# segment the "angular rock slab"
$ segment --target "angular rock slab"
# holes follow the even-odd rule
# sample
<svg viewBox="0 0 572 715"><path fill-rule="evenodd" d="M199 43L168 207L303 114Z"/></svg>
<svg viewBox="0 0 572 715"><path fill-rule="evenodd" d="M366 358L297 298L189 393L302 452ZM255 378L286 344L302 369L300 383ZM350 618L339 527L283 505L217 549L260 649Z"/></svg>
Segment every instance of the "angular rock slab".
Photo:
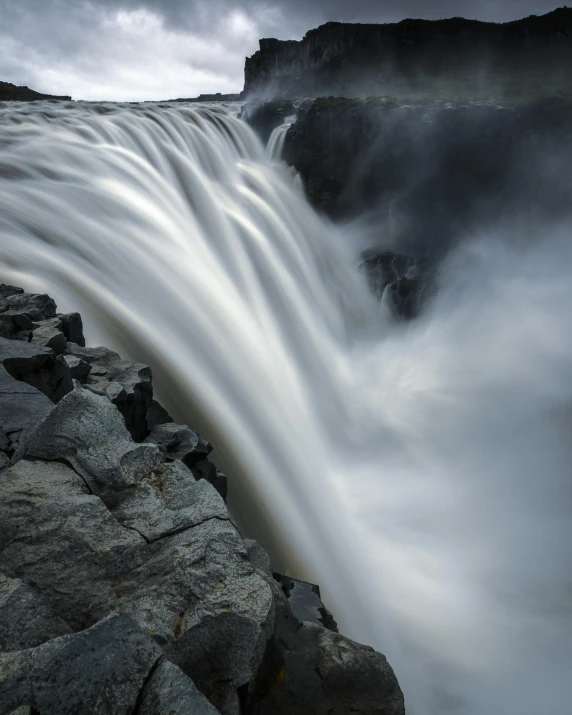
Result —
<svg viewBox="0 0 572 715"><path fill-rule="evenodd" d="M154 666L162 656L162 651L153 639L140 630L134 620L124 615L116 615L82 632L54 639L36 648L0 655L0 712L7 713L21 705L31 705L34 710L44 715L131 715L135 710L140 692Z"/></svg>
<svg viewBox="0 0 572 715"><path fill-rule="evenodd" d="M101 493L107 489L122 489L136 486L139 480L150 475L155 470L162 468L162 458L158 448L152 445L135 444L126 430L125 423L117 409L105 398L83 389L77 389L65 397L36 429L28 445L27 456L47 460L67 459L84 476L94 493Z"/></svg>
<svg viewBox="0 0 572 715"><path fill-rule="evenodd" d="M203 694L198 691L191 679L186 676L178 667L163 659L154 671L143 693L140 706L137 715L219 715L219 711L209 702Z"/></svg>
<svg viewBox="0 0 572 715"><path fill-rule="evenodd" d="M36 388L42 392L54 402L58 402L64 395L73 390L72 378L67 365L61 356L56 357L51 349L18 340L10 340L0 337L0 362L11 376Z"/></svg>
<svg viewBox="0 0 572 715"><path fill-rule="evenodd" d="M16 651L37 646L53 638L71 633L71 629L62 618L56 616L39 593L18 579L11 579L0 573L0 653L10 651Z"/></svg>
<svg viewBox="0 0 572 715"><path fill-rule="evenodd" d="M8 441L7 445L3 443L2 449L10 454L24 444L30 433L53 408L53 404L47 396L35 388L25 383L14 379L0 364L0 428Z"/></svg>

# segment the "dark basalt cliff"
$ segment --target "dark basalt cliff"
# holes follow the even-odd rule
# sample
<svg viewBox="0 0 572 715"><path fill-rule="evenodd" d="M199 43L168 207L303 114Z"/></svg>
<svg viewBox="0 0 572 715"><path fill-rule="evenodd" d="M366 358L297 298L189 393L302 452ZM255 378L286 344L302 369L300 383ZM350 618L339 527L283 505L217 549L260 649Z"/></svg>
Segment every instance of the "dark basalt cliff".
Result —
<svg viewBox="0 0 572 715"><path fill-rule="evenodd" d="M534 16L504 24L487 23L459 18L435 21L407 20L394 24L350 24L330 22L307 33L301 41L260 40L260 48L245 64L244 96L311 97L330 95L353 97L382 95L435 98L469 97L473 98L530 96L569 90L572 70L572 9L564 7L542 16Z"/></svg>

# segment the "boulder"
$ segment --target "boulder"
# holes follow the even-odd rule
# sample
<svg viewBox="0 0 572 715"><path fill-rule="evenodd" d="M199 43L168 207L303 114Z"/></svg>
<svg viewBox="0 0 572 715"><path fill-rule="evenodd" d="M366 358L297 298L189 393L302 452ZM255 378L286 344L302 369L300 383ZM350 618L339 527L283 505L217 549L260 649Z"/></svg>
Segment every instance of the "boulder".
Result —
<svg viewBox="0 0 572 715"><path fill-rule="evenodd" d="M53 638L70 633L72 628L60 617L54 614L51 608L44 600L40 593L18 579L12 579L0 573L0 652L16 651L37 646Z"/></svg>
<svg viewBox="0 0 572 715"><path fill-rule="evenodd" d="M82 319L79 313L75 312L74 313L64 314L58 314L58 317L61 322L62 330L67 340L81 347L85 347L85 339L83 333L83 324Z"/></svg>
<svg viewBox="0 0 572 715"><path fill-rule="evenodd" d="M72 379L67 365L61 356L56 357L50 348L36 345L16 340L10 340L0 337L0 362L11 376L36 388L42 392L53 401L57 402L73 389Z"/></svg>
<svg viewBox="0 0 572 715"><path fill-rule="evenodd" d="M162 656L161 650L152 638L140 630L134 620L124 615L115 615L82 632L56 638L35 648L0 655L0 712L7 713L23 704L33 707L31 711L47 715L129 715L135 711L140 693L155 665Z"/></svg>
<svg viewBox="0 0 572 715"><path fill-rule="evenodd" d="M14 379L0 364L0 408L1 450L10 456L17 450L19 446L23 448L30 433L51 410L54 406L48 397L37 389L25 383Z"/></svg>
<svg viewBox="0 0 572 715"><path fill-rule="evenodd" d="M218 715L219 711L198 691L192 680L185 675L178 667L166 660L162 660L154 671L145 688L141 697L138 715Z"/></svg>
<svg viewBox="0 0 572 715"><path fill-rule="evenodd" d="M149 433L152 431L155 426L173 422L173 418L169 414L166 409L161 406L159 402L153 399L147 414L147 429Z"/></svg>
<svg viewBox="0 0 572 715"><path fill-rule="evenodd" d="M8 297L13 295L20 294L24 293L24 290L21 288L13 286L6 284L0 284L0 297Z"/></svg>
<svg viewBox="0 0 572 715"><path fill-rule="evenodd" d="M175 424L171 422L154 426L150 434L145 441L157 445L168 461L180 460L189 467L206 458L213 448L211 444L200 437L199 433L184 425Z"/></svg>
<svg viewBox="0 0 572 715"><path fill-rule="evenodd" d="M31 342L36 345L49 348L57 355L62 354L65 350L67 343L66 337L62 331L62 324L59 318L54 318L47 320L38 322L31 332Z"/></svg>
<svg viewBox="0 0 572 715"><path fill-rule="evenodd" d="M77 380L83 383L92 369L92 367L89 363L74 355L64 355L63 358L69 368L72 379Z"/></svg>
<svg viewBox="0 0 572 715"><path fill-rule="evenodd" d="M192 465L191 470L196 480L200 480L204 479L212 485L226 501L228 489L228 478L224 473L217 469L215 465L207 459L204 459Z"/></svg>
<svg viewBox="0 0 572 715"><path fill-rule="evenodd" d="M145 365L124 360L116 353L104 347L86 348L69 342L65 354L79 358L91 365L91 370L87 378L87 388L96 394L107 397L119 409L125 420L128 430L136 441L142 441L148 435L147 415L152 405L153 399L152 376L151 369Z"/></svg>
<svg viewBox="0 0 572 715"><path fill-rule="evenodd" d="M26 457L48 460L67 460L84 478L92 491L102 495L111 490L119 490L135 486L142 480L161 468L163 456L155 445L135 444L126 430L121 414L107 399L84 389L78 389L67 395L35 430L27 449Z"/></svg>
<svg viewBox="0 0 572 715"><path fill-rule="evenodd" d="M33 321L40 321L56 317L56 305L53 299L49 296L45 294L29 294L22 291L8 295L2 295L3 302L7 310L11 311L15 314L21 314Z"/></svg>
<svg viewBox="0 0 572 715"><path fill-rule="evenodd" d="M337 625L330 611L326 609L321 599L319 586L287 576L275 573L274 577L281 587L289 603L296 618L301 622L308 622L320 625L334 632L338 632Z"/></svg>

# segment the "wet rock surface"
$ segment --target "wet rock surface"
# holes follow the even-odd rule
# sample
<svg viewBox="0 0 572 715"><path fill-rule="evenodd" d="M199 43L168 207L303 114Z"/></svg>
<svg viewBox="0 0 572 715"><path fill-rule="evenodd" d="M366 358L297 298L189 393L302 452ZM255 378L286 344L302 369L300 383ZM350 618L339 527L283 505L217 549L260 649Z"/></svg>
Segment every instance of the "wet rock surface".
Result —
<svg viewBox="0 0 572 715"><path fill-rule="evenodd" d="M260 544L242 538L225 506L226 478L207 457L213 447L190 428L175 424L153 398L151 370L146 366L124 360L110 349L82 347L83 336L73 332L52 302L25 294L14 287L0 286L1 299L18 296L18 311L33 306L45 312L31 318L33 334L41 323L54 334L43 345L14 334L12 339L0 338L0 658L0 715L17 711L55 715L70 713L155 715L281 713L403 713L403 699L393 673L382 656L330 631L336 624L321 602L318 587L282 576L279 584L272 576L270 561ZM64 394L47 394L30 383L49 386L62 363L74 385ZM81 323L79 316L71 321L76 330Z"/></svg>

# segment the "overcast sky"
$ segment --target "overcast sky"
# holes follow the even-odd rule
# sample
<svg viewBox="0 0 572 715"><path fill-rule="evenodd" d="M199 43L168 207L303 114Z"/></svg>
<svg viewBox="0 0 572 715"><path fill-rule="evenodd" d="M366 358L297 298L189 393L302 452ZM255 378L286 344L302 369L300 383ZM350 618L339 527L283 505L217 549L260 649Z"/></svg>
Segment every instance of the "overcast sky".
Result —
<svg viewBox="0 0 572 715"><path fill-rule="evenodd" d="M257 50L259 37L278 37L282 39L300 39L307 30L330 20L357 22L395 22L407 17L432 18L459 16L496 21L506 21L549 11L564 3L547 0L0 0L0 79L54 94L70 94L76 99L99 99L124 100L164 99L210 92L236 92L242 90L244 57Z"/></svg>

